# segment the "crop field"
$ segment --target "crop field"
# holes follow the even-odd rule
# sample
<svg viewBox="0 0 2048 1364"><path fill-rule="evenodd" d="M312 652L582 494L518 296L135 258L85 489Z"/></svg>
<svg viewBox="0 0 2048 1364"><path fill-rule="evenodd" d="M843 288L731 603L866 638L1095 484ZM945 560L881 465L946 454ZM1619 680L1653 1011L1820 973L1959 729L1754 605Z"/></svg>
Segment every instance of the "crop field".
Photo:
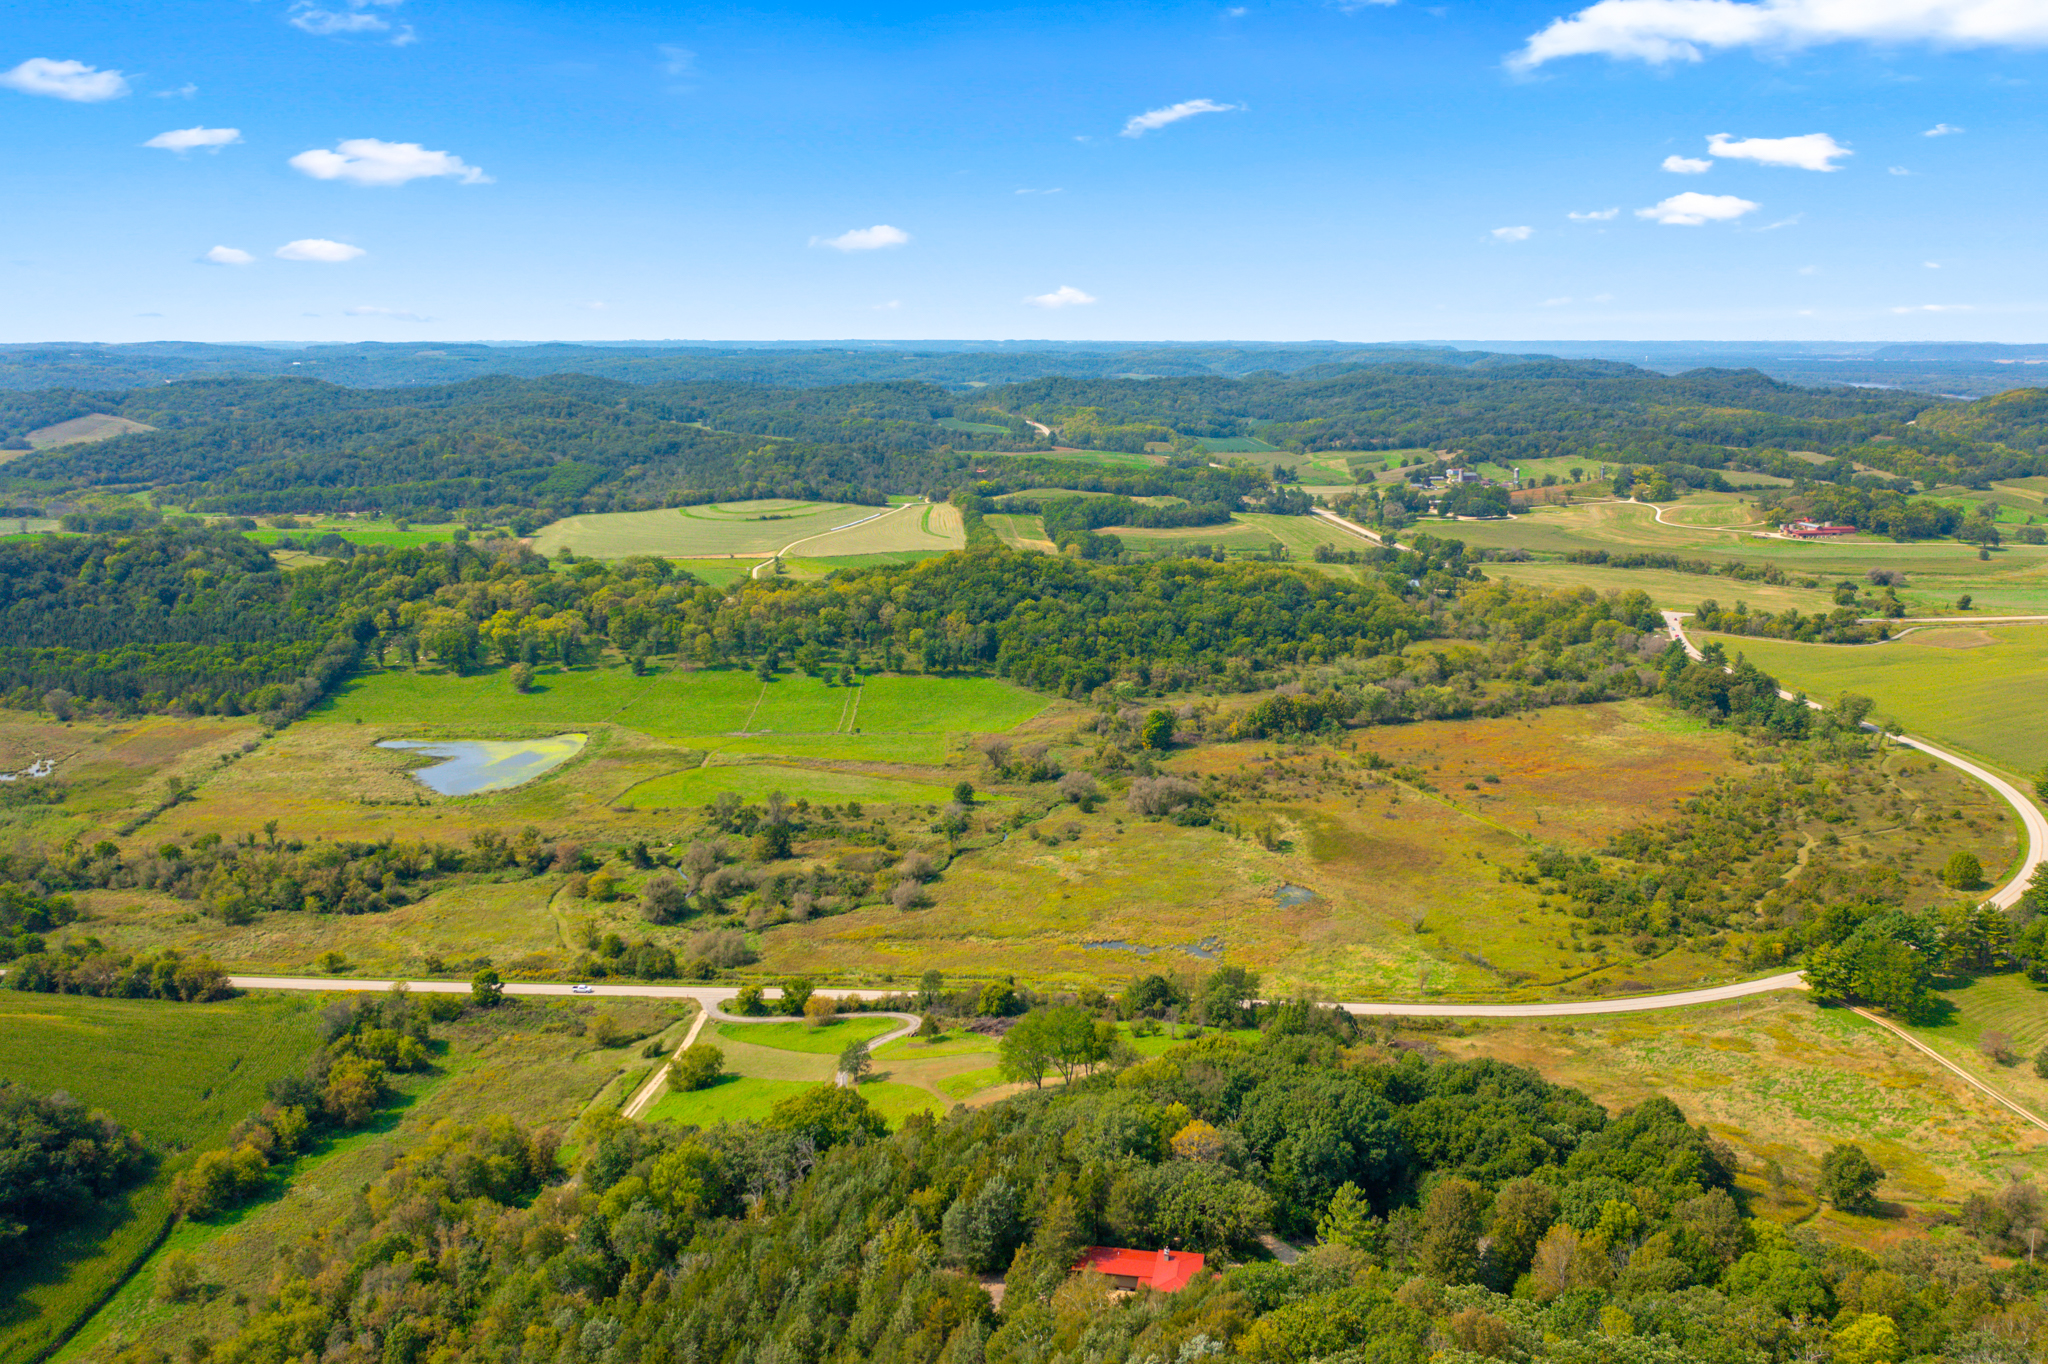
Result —
<svg viewBox="0 0 2048 1364"><path fill-rule="evenodd" d="M567 1136L576 1119L596 1106L621 1101L620 1078L647 1071L638 1045L599 1049L588 1036L588 1022L600 1008L613 1013L628 1033L644 1037L667 1027L672 1044L686 1011L667 1001L618 1000L599 1005L567 1001L509 1001L498 1009L433 1029L448 1045L432 1075L400 1077L401 1101L378 1124L333 1142L313 1158L301 1161L285 1192L216 1223L185 1223L59 1358L105 1357L140 1342L154 1342L172 1322L181 1331L221 1335L239 1323L247 1300L261 1297L284 1255L345 1218L362 1190L443 1121L469 1125L507 1112L506 1095L516 1094L519 1121ZM221 1288L196 1306L158 1303L153 1292L156 1259L174 1250L193 1254L205 1279ZM315 1011L333 997L305 996L290 1001L295 1009ZM260 1107L260 1097L244 1096L237 1118ZM276 1001L259 996L236 1007L277 1007ZM199 1059L200 1052L186 1052L180 1064ZM167 1005L172 1011L217 1006Z"/></svg>
<svg viewBox="0 0 2048 1364"><path fill-rule="evenodd" d="M1696 642L1719 638L1732 657L1738 651L1779 678L1783 685L1823 699L1855 691L1875 699L1878 718L1897 720L1907 731L1985 759L2017 776L2028 779L2048 761L2048 727L2038 722L2037 699L2048 682L2048 625L1960 626L1917 629L1890 642L1861 646L1804 644L1746 637L1698 635Z"/></svg>
<svg viewBox="0 0 2048 1364"><path fill-rule="evenodd" d="M403 531L385 526L366 526L346 521L331 522L322 522L300 530L282 531L268 528L242 532L249 539L261 544L274 545L284 536L302 540L333 534L353 543L368 547L411 548L429 544L451 542L456 523L439 526L416 527Z"/></svg>
<svg viewBox="0 0 2048 1364"><path fill-rule="evenodd" d="M1442 522L1424 519L1415 529L1480 547L1525 549L1537 555L1561 555L1577 550L1605 549L1613 553L1662 552L1719 563L1732 560L1756 566L1775 565L1792 580L1775 592L1820 592L1822 599L1805 598L1820 607L1837 581L1863 582L1869 569L1903 571L1907 581L1898 593L1912 614L1949 614L1957 597L1970 594L1976 611L1986 613L2048 614L2048 547L2006 544L1981 561L1976 546L1950 541L1899 543L1862 536L1820 544L1756 537L1749 501L1738 494L1699 494L1662 507L1663 525L1650 505L1606 501L1537 508L1508 520ZM1541 561L1486 566L1488 575L1573 586L1579 581L1616 590L1641 585L1664 607L1689 608L1705 595L1727 604L1739 598L1761 606L1773 590L1766 585L1651 571L1572 565ZM1784 598L1784 604L1809 609L1798 599Z"/></svg>
<svg viewBox="0 0 2048 1364"><path fill-rule="evenodd" d="M1467 1037L1432 1040L1451 1056L1483 1055L1532 1066L1554 1081L1579 1087L1613 1111L1662 1093L1736 1148L1755 1212L1780 1220L1816 1218L1828 1232L1875 1241L1896 1234L1896 1224L1817 1210L1813 1195L1820 1159L1835 1142L1859 1142L1890 1175L1879 1194L1924 1226L1931 1215L1954 1211L1967 1192L2004 1182L2007 1172L2038 1177L2048 1171L2048 1135L2025 1124L1883 1030L1844 1009L1822 1009L1789 992L1728 1004L1602 1019L1488 1021L1466 1026ZM1767 1161L1777 1161L1790 1183L1783 1202L1771 1199L1763 1174Z"/></svg>
<svg viewBox="0 0 2048 1364"><path fill-rule="evenodd" d="M767 556L796 540L830 531L885 510L877 507L772 499L645 511L572 516L543 527L532 540L535 550L552 558L565 547L582 556L604 559L646 555L685 559L734 554Z"/></svg>
<svg viewBox="0 0 2048 1364"><path fill-rule="evenodd" d="M29 1255L0 1264L0 1362L15 1364L34 1358L96 1305L155 1243L169 1220L169 1182L188 1161L179 1154L219 1142L233 1125L261 1106L269 1082L297 1069L320 1040L309 1001L246 999L203 1005L0 992L0 1077L39 1091L62 1089L139 1131L163 1161L149 1180Z"/></svg>
<svg viewBox="0 0 2048 1364"><path fill-rule="evenodd" d="M947 552L964 547L964 531L958 509L945 503L910 502L871 520L844 530L822 534L791 549L791 557L810 558ZM868 509L868 516L878 509Z"/></svg>
<svg viewBox="0 0 2048 1364"><path fill-rule="evenodd" d="M1255 437L1219 438L1201 438L1198 442L1202 449L1210 453L1242 455L1281 453L1281 448Z"/></svg>
<svg viewBox="0 0 2048 1364"><path fill-rule="evenodd" d="M984 517L985 523L1005 544L1018 549L1047 553L1056 552L1056 546L1046 535L1041 517L1035 515L992 513Z"/></svg>

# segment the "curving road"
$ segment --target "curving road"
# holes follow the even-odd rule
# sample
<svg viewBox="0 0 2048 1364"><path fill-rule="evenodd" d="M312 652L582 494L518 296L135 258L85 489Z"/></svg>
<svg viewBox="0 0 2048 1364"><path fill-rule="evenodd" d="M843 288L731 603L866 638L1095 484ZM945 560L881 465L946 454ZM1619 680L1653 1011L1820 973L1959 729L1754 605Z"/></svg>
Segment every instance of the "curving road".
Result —
<svg viewBox="0 0 2048 1364"><path fill-rule="evenodd" d="M2006 910L2019 903L2028 890L2031 877L2048 858L2048 816L2011 783L1980 766L1918 737L1899 735L1893 740L1952 766L1992 789L2015 810L2022 824L2029 847L2015 875L1988 897L1988 902ZM1704 655L1684 633L1683 618L1692 613L1666 610L1662 613L1671 638L1682 646L1693 660L1704 660ZM1805 704L1816 710L1825 709L1820 702L1809 698ZM1783 699L1795 699L1795 693L1780 688ZM1876 726L1866 722L1863 728L1875 730Z"/></svg>

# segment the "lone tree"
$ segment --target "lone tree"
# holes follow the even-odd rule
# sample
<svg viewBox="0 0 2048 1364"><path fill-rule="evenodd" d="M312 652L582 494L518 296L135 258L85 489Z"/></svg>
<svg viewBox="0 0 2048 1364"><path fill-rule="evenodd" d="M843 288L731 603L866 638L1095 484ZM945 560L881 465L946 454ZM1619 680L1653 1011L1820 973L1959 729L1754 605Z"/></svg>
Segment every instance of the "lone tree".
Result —
<svg viewBox="0 0 2048 1364"><path fill-rule="evenodd" d="M718 1082L723 1076L724 1060L722 1050L709 1043L699 1042L685 1049L670 1061L668 1068L668 1080L671 1088L680 1091L692 1091L706 1088Z"/></svg>
<svg viewBox="0 0 2048 1364"><path fill-rule="evenodd" d="M848 1077L855 1085L872 1073L873 1061L867 1040L857 1039L848 1043L839 1056L837 1069L839 1074Z"/></svg>
<svg viewBox="0 0 2048 1364"><path fill-rule="evenodd" d="M494 1007L501 1001L504 991L504 985L496 970L486 968L478 973L471 982L472 1001L480 1007L488 1008Z"/></svg>
<svg viewBox="0 0 2048 1364"><path fill-rule="evenodd" d="M1982 884L1984 878L1981 862L1976 855L1967 851L1958 851L1950 856L1944 868L1943 880L1952 889L1972 889Z"/></svg>
<svg viewBox="0 0 2048 1364"><path fill-rule="evenodd" d="M1876 1209L1875 1189L1888 1176L1855 1144L1838 1144L1822 1160L1820 1170L1820 1191L1827 1200L1841 1211L1868 1213Z"/></svg>

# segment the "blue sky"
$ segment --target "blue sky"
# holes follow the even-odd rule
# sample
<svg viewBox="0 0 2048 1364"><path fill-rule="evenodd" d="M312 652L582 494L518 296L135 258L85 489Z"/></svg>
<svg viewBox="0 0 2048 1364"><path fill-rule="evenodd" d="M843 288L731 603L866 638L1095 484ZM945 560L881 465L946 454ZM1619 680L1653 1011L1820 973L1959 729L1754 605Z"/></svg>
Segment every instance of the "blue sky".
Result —
<svg viewBox="0 0 2048 1364"><path fill-rule="evenodd" d="M0 54L0 341L955 337L1382 340L1456 336L2040 340L2048 330L2044 252L2048 0L1602 0L1596 4L1257 3L1035 6L488 4L457 0L77 0L9 9Z"/></svg>

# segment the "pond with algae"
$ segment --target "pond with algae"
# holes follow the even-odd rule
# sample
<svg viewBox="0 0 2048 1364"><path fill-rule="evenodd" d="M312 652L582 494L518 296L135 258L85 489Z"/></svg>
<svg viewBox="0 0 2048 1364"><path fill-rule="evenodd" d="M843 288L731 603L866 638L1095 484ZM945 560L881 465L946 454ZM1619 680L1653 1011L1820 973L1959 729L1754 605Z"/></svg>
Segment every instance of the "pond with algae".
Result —
<svg viewBox="0 0 2048 1364"><path fill-rule="evenodd" d="M387 740L377 743L380 748L415 752L444 761L413 771L414 778L439 794L453 796L499 791L522 785L561 765L581 751L588 737L583 733L568 733L540 739L509 741L467 740Z"/></svg>

